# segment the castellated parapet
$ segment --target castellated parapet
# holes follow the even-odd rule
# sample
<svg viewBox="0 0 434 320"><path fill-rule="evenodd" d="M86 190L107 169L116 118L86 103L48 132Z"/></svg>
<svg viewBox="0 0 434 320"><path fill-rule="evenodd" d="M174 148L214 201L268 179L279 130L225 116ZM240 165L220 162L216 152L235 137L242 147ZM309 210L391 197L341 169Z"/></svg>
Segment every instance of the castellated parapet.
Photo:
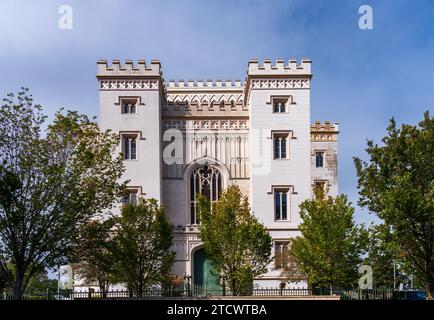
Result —
<svg viewBox="0 0 434 320"><path fill-rule="evenodd" d="M326 122L322 123L319 121L315 121L315 123L311 125L311 141L328 141L332 142L338 140L339 127L339 123L335 121L332 125L329 121L324 121Z"/></svg>
<svg viewBox="0 0 434 320"><path fill-rule="evenodd" d="M333 122L333 124L330 123L330 121L326 121L323 123L322 123L319 121L315 121L315 123L311 125L311 131L316 132L334 132L338 133L339 131L339 122Z"/></svg>
<svg viewBox="0 0 434 320"><path fill-rule="evenodd" d="M127 60L123 63L120 62L120 60L113 60L111 65L109 66L106 60L100 60L97 62L98 68L98 72L97 77L108 76L132 77L143 76L162 76L161 64L159 60L151 60L150 64L143 60L138 60L137 64L134 64L132 60Z"/></svg>
<svg viewBox="0 0 434 320"><path fill-rule="evenodd" d="M212 88L222 88L222 89L226 88L231 89L243 89L244 83L240 80L224 80L226 81L218 80L205 80L207 81L199 80L196 81L192 80L185 81L183 80L174 81L176 80L170 80L166 84L166 88L173 88L180 89L184 88L189 89L198 89L203 88L207 89Z"/></svg>
<svg viewBox="0 0 434 320"><path fill-rule="evenodd" d="M251 59L248 64L248 76L263 75L311 75L311 60L307 59L302 59L300 64L297 64L297 61L294 59L290 59L286 64L284 59L277 59L273 64L271 59L264 59L261 65L257 59Z"/></svg>

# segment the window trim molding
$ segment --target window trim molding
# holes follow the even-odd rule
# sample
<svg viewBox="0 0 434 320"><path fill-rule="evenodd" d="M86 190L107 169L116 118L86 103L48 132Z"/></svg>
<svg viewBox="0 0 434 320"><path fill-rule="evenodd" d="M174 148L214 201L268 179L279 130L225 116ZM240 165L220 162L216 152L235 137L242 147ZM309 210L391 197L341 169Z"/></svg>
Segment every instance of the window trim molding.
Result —
<svg viewBox="0 0 434 320"><path fill-rule="evenodd" d="M291 159L290 154L290 140L295 139L293 130L271 130L271 136L272 144L271 142L272 154L272 160L289 160ZM285 136L285 134L287 138L286 141L286 157L284 158L281 157L277 158L275 157L274 148L274 142L276 134L278 136Z"/></svg>
<svg viewBox="0 0 434 320"><path fill-rule="evenodd" d="M326 149L314 149L313 152L312 156L314 157L315 167L316 168L326 168L326 163L325 159L327 154L326 151ZM316 164L316 157L318 153L323 153L323 162L321 167L318 167Z"/></svg>
<svg viewBox="0 0 434 320"><path fill-rule="evenodd" d="M287 99L286 106L294 105L298 104L294 101L293 95L271 95L270 94L268 102L267 100L265 104L273 106L274 105L273 101L279 99L283 99L281 100Z"/></svg>
<svg viewBox="0 0 434 320"><path fill-rule="evenodd" d="M137 198L136 199L136 204L138 203L140 198L142 198L145 194L144 192L143 194L143 190L142 186L126 186L126 191L130 193L135 190ZM121 201L121 207L125 205L124 201Z"/></svg>
<svg viewBox="0 0 434 320"><path fill-rule="evenodd" d="M137 135L138 139L141 140L145 140L147 139L143 137L142 132L143 131L119 131L119 138L121 139L123 135Z"/></svg>
<svg viewBox="0 0 434 320"><path fill-rule="evenodd" d="M331 185L329 181L329 179L314 179L316 178L312 179L312 183L311 186L314 187L316 186L314 185L318 182L324 182L325 184L325 186L330 187Z"/></svg>
<svg viewBox="0 0 434 320"><path fill-rule="evenodd" d="M318 149L314 148L313 150L312 148L311 156L316 156L314 155L318 152L323 152L325 157L326 154L328 154L327 149Z"/></svg>
<svg viewBox="0 0 434 320"><path fill-rule="evenodd" d="M274 114L287 115L290 113L290 109L292 105L296 105L296 103L295 103L292 95L270 95L269 99L270 100L266 101L266 104L271 106L271 113ZM274 105L276 100L280 100L283 102L284 100L285 111L283 112L275 112L274 109Z"/></svg>
<svg viewBox="0 0 434 320"><path fill-rule="evenodd" d="M142 101L142 100L141 96L118 96L117 99L114 104L116 106L120 106L121 115L136 115L139 113L139 109L138 106L142 106L146 104ZM135 112L133 113L127 112L129 113L124 113L123 110L123 101L126 100L135 101Z"/></svg>
<svg viewBox="0 0 434 320"><path fill-rule="evenodd" d="M296 190L295 189L294 185L280 184L278 185L271 185L270 190L266 192L268 193L266 194L274 194L274 189L283 189L288 188L292 190L291 194L295 195L299 193L294 191Z"/></svg>
<svg viewBox="0 0 434 320"><path fill-rule="evenodd" d="M120 131L119 134L120 141L121 147L121 153L123 156L123 160L126 161L138 161L139 159L139 141L141 140L145 140L142 136L142 132L140 131ZM125 152L124 147L125 149L124 141L124 137L134 137L135 135L136 141L136 155L135 159L127 158L125 158Z"/></svg>
<svg viewBox="0 0 434 320"><path fill-rule="evenodd" d="M272 239L273 245L274 258L275 256L276 258L276 249L277 243L285 243L290 246L292 241L291 242L291 239L284 238L286 239L282 239L274 238L276 239ZM274 259L274 269L277 270L282 270L284 269L283 262L280 266L280 268L278 268L276 264L276 259ZM290 249L289 247L288 249Z"/></svg>
<svg viewBox="0 0 434 320"><path fill-rule="evenodd" d="M292 220L291 203L292 205L292 195L297 194L299 193L294 192L294 186L292 185L272 185L270 191L266 193L273 195L272 196L273 206L273 221L276 223L287 222L291 222ZM275 194L276 190L287 190L287 216L285 220L282 219L278 220L276 218L276 213Z"/></svg>
<svg viewBox="0 0 434 320"><path fill-rule="evenodd" d="M115 106L121 105L123 99L124 100L135 100L137 101L137 105L147 105L143 102L142 101L142 97L139 95L136 95L132 96L117 96L117 100L114 103Z"/></svg>

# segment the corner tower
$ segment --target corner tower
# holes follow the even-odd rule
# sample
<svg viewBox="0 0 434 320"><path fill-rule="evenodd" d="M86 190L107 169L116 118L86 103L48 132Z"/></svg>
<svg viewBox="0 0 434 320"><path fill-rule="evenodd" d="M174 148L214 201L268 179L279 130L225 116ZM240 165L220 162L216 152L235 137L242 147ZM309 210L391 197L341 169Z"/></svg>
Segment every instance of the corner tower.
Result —
<svg viewBox="0 0 434 320"><path fill-rule="evenodd" d="M100 124L102 129L110 129L114 132L119 134L120 139L119 152L123 154L126 170L122 179L129 180L130 201L136 201L139 196L145 194L160 201L162 196L161 165L160 112L164 97L164 90L161 66L159 60L153 60L148 64L143 60L139 60L136 66L131 60L127 60L122 65L119 60L114 60L110 67L105 60L99 60L98 65L98 72L97 77L99 84L100 112Z"/></svg>
<svg viewBox="0 0 434 320"><path fill-rule="evenodd" d="M304 58L299 65L295 60L284 61L279 59L274 63L266 58L261 65L255 60L249 60L245 91L246 103L248 104L250 127L250 150L251 154L250 169L250 201L253 212L268 229L273 239L273 254L281 253L288 248L291 238L298 235L298 226L301 222L299 214L299 203L311 197L311 152L310 129L310 103L311 61ZM281 280L280 273L281 266L273 264L259 282L267 280L277 286Z"/></svg>

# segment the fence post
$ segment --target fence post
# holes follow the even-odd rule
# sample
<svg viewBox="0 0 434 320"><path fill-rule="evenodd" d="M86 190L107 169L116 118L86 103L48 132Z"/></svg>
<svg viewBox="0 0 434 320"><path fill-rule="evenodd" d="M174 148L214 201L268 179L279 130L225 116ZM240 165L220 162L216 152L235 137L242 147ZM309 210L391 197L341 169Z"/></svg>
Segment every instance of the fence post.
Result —
<svg viewBox="0 0 434 320"><path fill-rule="evenodd" d="M279 285L279 295L282 296L283 294L283 290L285 286L285 283L281 282Z"/></svg>

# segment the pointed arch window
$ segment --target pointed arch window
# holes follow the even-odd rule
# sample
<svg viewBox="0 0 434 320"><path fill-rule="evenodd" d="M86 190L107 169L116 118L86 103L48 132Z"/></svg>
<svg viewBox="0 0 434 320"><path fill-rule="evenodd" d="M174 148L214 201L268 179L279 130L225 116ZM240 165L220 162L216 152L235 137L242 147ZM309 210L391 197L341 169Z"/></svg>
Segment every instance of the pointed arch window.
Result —
<svg viewBox="0 0 434 320"><path fill-rule="evenodd" d="M214 166L208 164L204 164L203 166L197 168L191 173L190 178L190 224L198 224L200 223L198 214L196 196L198 193L204 195L210 202L214 202L218 200L220 195L222 191L222 175L220 171Z"/></svg>
<svg viewBox="0 0 434 320"><path fill-rule="evenodd" d="M316 152L315 157L316 163L316 167L323 167L324 165L324 152L320 151L322 152Z"/></svg>

